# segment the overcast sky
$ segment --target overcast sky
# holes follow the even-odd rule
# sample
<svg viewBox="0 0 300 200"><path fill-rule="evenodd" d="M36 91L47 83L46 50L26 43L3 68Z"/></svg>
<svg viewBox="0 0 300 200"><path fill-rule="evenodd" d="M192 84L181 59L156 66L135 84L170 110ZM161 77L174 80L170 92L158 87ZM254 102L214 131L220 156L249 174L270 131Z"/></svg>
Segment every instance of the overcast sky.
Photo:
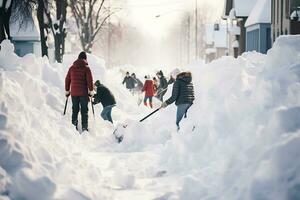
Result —
<svg viewBox="0 0 300 200"><path fill-rule="evenodd" d="M158 37L162 37L166 34L170 27L170 26L180 22L180 16L187 10L193 11L195 8L195 4L196 0L127 0L127 5L122 11L122 15L133 25L141 29L148 34ZM213 11L213 16L212 23L220 19L221 13L223 9L224 0L198 0L198 6L205 4L209 5ZM155 16L160 15L160 18Z"/></svg>

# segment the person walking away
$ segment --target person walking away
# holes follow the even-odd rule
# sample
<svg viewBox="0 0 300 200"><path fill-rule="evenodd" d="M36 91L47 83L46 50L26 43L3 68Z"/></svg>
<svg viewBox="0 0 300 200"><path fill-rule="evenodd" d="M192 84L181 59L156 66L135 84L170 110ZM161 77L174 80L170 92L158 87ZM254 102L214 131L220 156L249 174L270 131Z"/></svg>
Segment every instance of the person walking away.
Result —
<svg viewBox="0 0 300 200"><path fill-rule="evenodd" d="M140 92L142 91L143 85L142 81L141 80L137 78L135 73L132 73L131 76L134 80L135 84L135 91Z"/></svg>
<svg viewBox="0 0 300 200"><path fill-rule="evenodd" d="M107 87L100 83L100 80L97 80L94 85L95 85L96 89L96 93L93 97L93 102L91 102L95 105L99 103L101 103L103 107L103 109L101 113L101 117L105 120L107 120L113 124L113 121L111 115L112 109L116 104L115 98L114 97L110 90Z"/></svg>
<svg viewBox="0 0 300 200"><path fill-rule="evenodd" d="M153 76L153 83L154 95L156 95L158 90L158 84L159 86L158 81L155 76L154 78Z"/></svg>
<svg viewBox="0 0 300 200"><path fill-rule="evenodd" d="M160 70L157 74L158 79L159 77L159 84L158 88L157 97L162 103L163 101L163 96L166 94L168 86L168 82L164 76L163 72Z"/></svg>
<svg viewBox="0 0 300 200"><path fill-rule="evenodd" d="M78 58L69 69L65 79L65 88L67 98L71 94L72 104L72 123L78 131L78 114L80 109L81 115L82 131L88 131L88 107L89 97L93 96L93 79L91 71L89 67L88 68L87 56L85 52L81 52L78 57Z"/></svg>
<svg viewBox="0 0 300 200"><path fill-rule="evenodd" d="M122 84L125 84L127 89L132 93L133 96L133 90L135 86L135 80L130 76L129 72L126 72L126 75L123 80Z"/></svg>
<svg viewBox="0 0 300 200"><path fill-rule="evenodd" d="M144 93L145 91L144 104L146 107L147 105L147 101L149 98L149 105L152 109L153 108L152 101L152 99L154 95L154 87L153 82L154 81L150 80L150 76L148 75L149 76L145 76L146 82L145 80L144 86L142 90Z"/></svg>
<svg viewBox="0 0 300 200"><path fill-rule="evenodd" d="M137 78L135 73L132 73L131 75L134 80L135 80L136 84L134 89L134 93L136 93L138 97L138 103L136 104L140 105L142 103L143 99L142 94L143 84L141 80Z"/></svg>
<svg viewBox="0 0 300 200"><path fill-rule="evenodd" d="M181 129L180 128L179 124L183 117L183 116L187 117L187 112L193 103L194 99L195 99L194 94L194 87L192 81L192 74L189 72L182 72L178 74L176 79L173 85L172 94L172 95L169 99L162 103L161 107L164 108L173 103L174 101L177 108L177 113L176 120L177 130Z"/></svg>

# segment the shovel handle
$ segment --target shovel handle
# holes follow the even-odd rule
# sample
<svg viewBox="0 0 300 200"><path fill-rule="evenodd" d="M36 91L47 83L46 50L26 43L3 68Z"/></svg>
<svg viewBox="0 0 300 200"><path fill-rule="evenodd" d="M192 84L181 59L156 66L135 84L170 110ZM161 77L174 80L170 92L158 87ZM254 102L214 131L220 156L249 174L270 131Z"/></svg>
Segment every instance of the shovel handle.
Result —
<svg viewBox="0 0 300 200"><path fill-rule="evenodd" d="M140 122L144 121L146 119L152 115L157 112L161 109L161 107L157 109L156 110L149 114L139 121Z"/></svg>
<svg viewBox="0 0 300 200"><path fill-rule="evenodd" d="M65 103L63 115L67 114L66 113L67 106L68 102L68 98L70 97L67 97Z"/></svg>

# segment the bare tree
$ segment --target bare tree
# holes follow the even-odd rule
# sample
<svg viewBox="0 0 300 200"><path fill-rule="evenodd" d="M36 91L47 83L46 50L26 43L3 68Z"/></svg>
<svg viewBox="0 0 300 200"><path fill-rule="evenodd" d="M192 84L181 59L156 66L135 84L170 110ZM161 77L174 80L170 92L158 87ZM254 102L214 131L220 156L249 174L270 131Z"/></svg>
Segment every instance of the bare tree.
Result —
<svg viewBox="0 0 300 200"><path fill-rule="evenodd" d="M104 26L108 18L114 13L110 11L110 9L105 7L104 4L107 0L83 0L79 1L75 0L70 0L70 6L78 28L78 33L80 38L82 49L87 52L91 52L94 42L95 39L97 35Z"/></svg>
<svg viewBox="0 0 300 200"><path fill-rule="evenodd" d="M39 26L40 33L41 47L42 56L48 56L48 52L47 39L48 26L46 22L45 15L46 11L45 11L46 6L48 3L48 1L42 0L38 0L37 15Z"/></svg>
<svg viewBox="0 0 300 200"><path fill-rule="evenodd" d="M32 11L34 4L36 4L36 0L26 0L28 1L20 0L0 0L0 44L5 38L9 39L11 38L10 31L10 22L13 21L19 20L21 21L20 25L26 25L26 20L31 17Z"/></svg>
<svg viewBox="0 0 300 200"><path fill-rule="evenodd" d="M44 43L47 39L46 35L45 37L45 32L48 32L49 30L50 29L54 37L55 49L55 58L57 62L62 62L62 59L64 52L66 34L66 29L65 25L66 21L67 9L68 3L67 5L67 0L56 0L54 1L55 5L50 4L54 2L49 2L49 0L39 0L38 14L40 25L40 30L41 28L43 32L41 35L41 39L43 34L44 35L45 41L41 41ZM42 45L42 49L47 48L46 44L43 44ZM55 16L57 17L52 17Z"/></svg>

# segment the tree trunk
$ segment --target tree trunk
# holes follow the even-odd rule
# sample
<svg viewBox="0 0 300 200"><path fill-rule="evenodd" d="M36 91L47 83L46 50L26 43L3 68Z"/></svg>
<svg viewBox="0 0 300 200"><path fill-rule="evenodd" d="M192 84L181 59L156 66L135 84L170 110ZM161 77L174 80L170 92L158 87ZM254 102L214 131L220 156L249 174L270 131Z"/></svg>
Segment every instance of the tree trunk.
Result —
<svg viewBox="0 0 300 200"><path fill-rule="evenodd" d="M44 2L43 0L39 0L38 4L37 15L39 26L40 32L41 48L42 56L47 56L48 58L48 52L47 39L45 35L45 29L46 29L44 21Z"/></svg>
<svg viewBox="0 0 300 200"><path fill-rule="evenodd" d="M56 18L58 22L59 23L54 25L55 31L56 31L54 36L55 42L55 58L57 62L61 63L63 58L65 42L66 33L65 26L67 10L67 4L66 0L56 0Z"/></svg>
<svg viewBox="0 0 300 200"><path fill-rule="evenodd" d="M6 39L6 35L8 39L11 39L9 27L9 23L11 15L11 10L12 6L10 5L8 9L5 9L5 8L7 1L8 0L3 0L2 5L0 5L0 43L4 40Z"/></svg>
<svg viewBox="0 0 300 200"><path fill-rule="evenodd" d="M0 8L0 43L4 40L6 39L4 27L4 9L2 8Z"/></svg>

